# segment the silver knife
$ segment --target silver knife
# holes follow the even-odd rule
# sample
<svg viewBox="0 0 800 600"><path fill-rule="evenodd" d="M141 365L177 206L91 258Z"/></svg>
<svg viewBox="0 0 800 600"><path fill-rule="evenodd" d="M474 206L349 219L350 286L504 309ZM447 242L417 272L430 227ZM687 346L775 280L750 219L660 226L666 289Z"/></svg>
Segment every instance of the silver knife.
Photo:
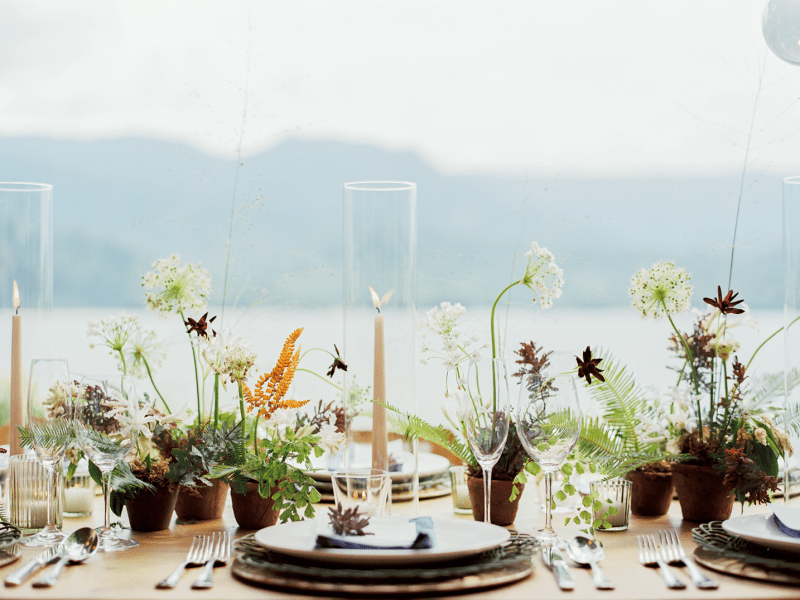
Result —
<svg viewBox="0 0 800 600"><path fill-rule="evenodd" d="M542 547L542 554L544 563L551 569L555 576L558 586L563 590L573 590L575 586L574 582L569 574L567 564L555 547Z"/></svg>
<svg viewBox="0 0 800 600"><path fill-rule="evenodd" d="M24 580L37 571L42 568L57 561L59 556L54 547L42 552L27 563L7 576L4 581L6 586L13 587L21 584Z"/></svg>

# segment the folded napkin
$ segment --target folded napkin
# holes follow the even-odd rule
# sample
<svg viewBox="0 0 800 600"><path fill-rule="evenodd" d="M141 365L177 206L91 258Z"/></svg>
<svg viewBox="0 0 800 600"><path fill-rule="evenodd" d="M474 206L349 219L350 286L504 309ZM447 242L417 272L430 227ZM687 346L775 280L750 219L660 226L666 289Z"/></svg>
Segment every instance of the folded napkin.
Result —
<svg viewBox="0 0 800 600"><path fill-rule="evenodd" d="M372 518L375 522L370 524L364 531L375 535L357 536L342 536L335 534L329 524L320 522L317 531L316 548L362 549L379 550L420 549L429 549L434 546L433 523L431 517L422 517L407 520L402 518L389 517L387 518Z"/></svg>
<svg viewBox="0 0 800 600"><path fill-rule="evenodd" d="M777 506L773 508L775 519L782 532L792 537L800 538L800 509L781 506Z"/></svg>

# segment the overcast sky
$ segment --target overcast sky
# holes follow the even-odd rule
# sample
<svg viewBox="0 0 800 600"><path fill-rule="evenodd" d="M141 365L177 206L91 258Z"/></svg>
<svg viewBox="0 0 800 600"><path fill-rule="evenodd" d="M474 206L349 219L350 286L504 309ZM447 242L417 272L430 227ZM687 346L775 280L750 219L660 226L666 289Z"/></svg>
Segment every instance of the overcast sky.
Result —
<svg viewBox="0 0 800 600"><path fill-rule="evenodd" d="M740 172L757 98L750 157L752 169L793 176L800 172L800 71L769 54L761 34L762 0L574 0L569 2L371 1L312 2L150 1L125 2L4 0L0 22L0 136L40 136L73 139L98 139L135 136L185 143L216 157L235 157L240 143L245 156L290 138L348 141L417 152L443 172L541 176L623 177L657 175L720 175Z"/></svg>

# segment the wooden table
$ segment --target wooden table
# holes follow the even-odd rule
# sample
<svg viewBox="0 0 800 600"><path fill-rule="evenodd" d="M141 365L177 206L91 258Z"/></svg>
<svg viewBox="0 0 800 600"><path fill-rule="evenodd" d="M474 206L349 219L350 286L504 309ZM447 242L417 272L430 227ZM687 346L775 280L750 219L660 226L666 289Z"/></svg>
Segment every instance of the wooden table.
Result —
<svg viewBox="0 0 800 600"><path fill-rule="evenodd" d="M17 588L0 588L0 598L83 598L111 600L151 598L186 599L302 598L306 596L251 586L235 579L229 567L215 569L213 590L191 590L190 585L200 571L195 568L186 573L175 590L156 590L155 584L168 575L184 557L193 536L228 529L236 538L251 532L238 530L229 504L222 519L189 525L173 523L170 530L152 533L123 532L140 542L141 546L133 550L95 555L84 564L65 568L56 587L49 589L36 589L31 586L32 578ZM615 591L598 591L593 588L589 570L571 569L577 588L571 593L558 590L551 573L542 565L540 556L535 558L535 573L529 578L512 586L452 597L467 598L531 599L598 598L605 600L659 598L701 599L797 598L800 594L797 588L753 581L708 572L721 583L718 590L700 591L693 587L685 568L674 568L678 575L688 586L685 591L666 590L658 570L640 566L637 560L636 534L653 533L665 528L677 528L688 552L696 547L690 537L691 525L682 522L679 506L674 502L668 515L660 518L635 518L627 532L597 534L606 549L606 558L602 565L605 574L618 585ZM524 494L516 524L519 531L528 532L542 525L543 516L534 502L534 494ZM420 514L452 516L452 503L449 497L425 501L420 504ZM69 532L86 525L97 526L103 522L99 498L92 518L65 519L64 530ZM0 569L1 578L36 554L34 550L24 549L21 560ZM564 517L557 517L555 529L566 537L578 533L577 526L563 527ZM394 511L410 515L411 503L395 503ZM766 507L745 508L746 513L768 512ZM738 514L738 504L733 510Z"/></svg>

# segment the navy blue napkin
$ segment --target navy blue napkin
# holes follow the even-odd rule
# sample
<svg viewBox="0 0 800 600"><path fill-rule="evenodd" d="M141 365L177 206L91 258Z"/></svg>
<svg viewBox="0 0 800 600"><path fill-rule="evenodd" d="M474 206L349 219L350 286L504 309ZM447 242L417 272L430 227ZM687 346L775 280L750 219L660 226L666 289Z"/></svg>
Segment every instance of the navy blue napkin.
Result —
<svg viewBox="0 0 800 600"><path fill-rule="evenodd" d="M389 546L372 544L368 541L372 536L342 536L334 534L317 534L315 549L329 548L348 549L389 550L412 549L429 549L434 546L433 523L431 517L420 517L415 519L409 519L409 522L415 522L417 534L416 538L409 544L403 545L395 545Z"/></svg>
<svg viewBox="0 0 800 600"><path fill-rule="evenodd" d="M773 510L776 522L783 533L795 538L800 538L800 509L789 507L774 507Z"/></svg>

